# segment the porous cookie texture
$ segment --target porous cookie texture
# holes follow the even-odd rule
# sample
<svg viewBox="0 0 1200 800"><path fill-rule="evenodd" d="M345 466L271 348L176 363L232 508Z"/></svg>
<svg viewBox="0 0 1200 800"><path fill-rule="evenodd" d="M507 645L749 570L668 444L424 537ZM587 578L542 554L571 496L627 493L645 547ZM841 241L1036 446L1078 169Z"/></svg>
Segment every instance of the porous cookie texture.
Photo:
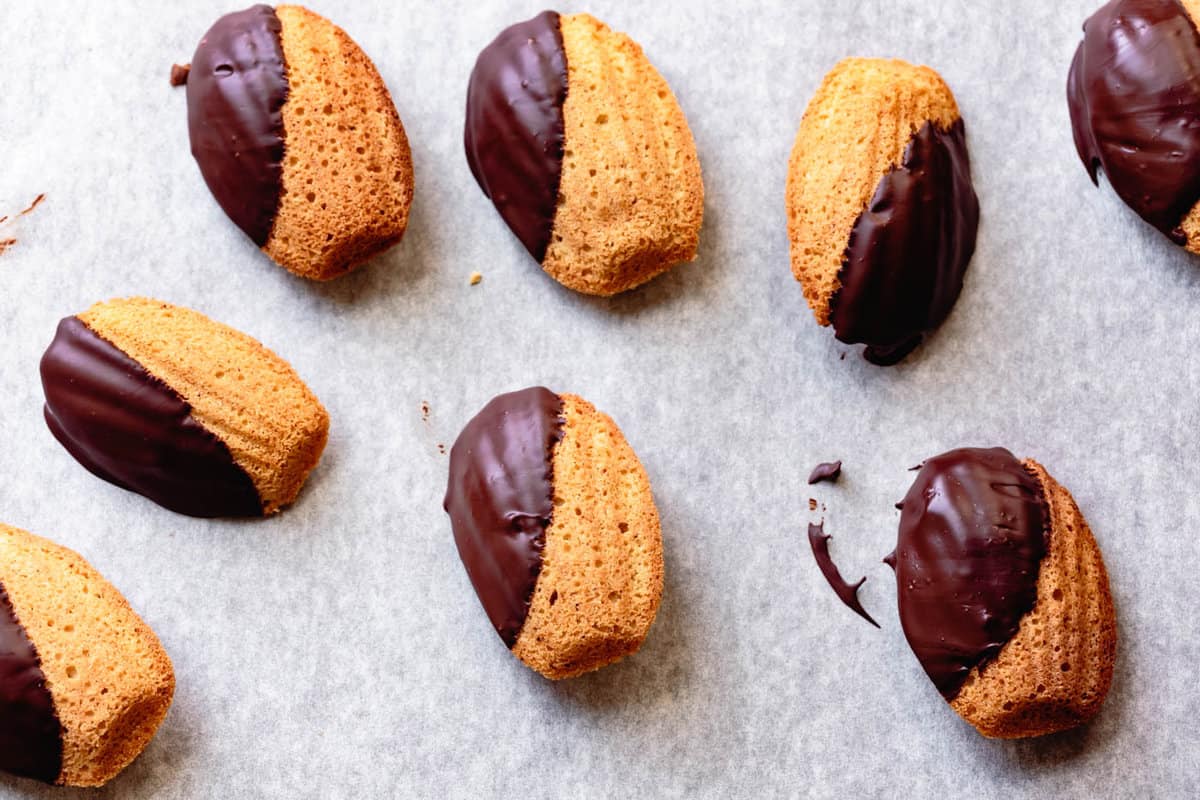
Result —
<svg viewBox="0 0 1200 800"><path fill-rule="evenodd" d="M131 608L123 596L80 555L53 542L0 523L0 584L11 605L13 617L33 645L60 729L61 770L51 782L75 786L101 786L128 765L152 740L172 701L175 685L172 663L154 633ZM11 723L0 719L0 729Z"/></svg>
<svg viewBox="0 0 1200 800"><path fill-rule="evenodd" d="M564 150L558 201L551 238L543 263L545 271L566 287L588 294L607 296L634 288L679 263L690 261L696 257L703 214L704 192L698 155L688 123L671 89L637 43L588 14L563 15L560 22L568 75L566 99L563 106Z"/></svg>
<svg viewBox="0 0 1200 800"><path fill-rule="evenodd" d="M668 85L634 41L587 14L562 15L546 12L503 31L479 56L469 84L464 142L472 173L510 227L545 271L565 286L587 294L608 296L636 287L675 265L695 258L703 213L703 185L695 145L685 117Z"/></svg>
<svg viewBox="0 0 1200 800"><path fill-rule="evenodd" d="M302 276L319 280L333 279L399 243L406 231L414 184L410 145L390 93L372 61L340 27L301 6L280 6L275 10L282 26L281 42L287 68L288 98L282 108L285 139L281 197L275 223L264 250L274 261Z"/></svg>
<svg viewBox="0 0 1200 800"><path fill-rule="evenodd" d="M1019 630L994 660L971 672L951 706L983 735L998 738L1016 738L1043 735L1085 724L1099 712L1111 685L1116 651L1116 618L1103 558L1091 531L1069 492L1052 478L1038 462L1026 459L1023 463L1042 487L1049 513L1047 551L1039 567L1036 604L1021 620Z"/></svg>
<svg viewBox="0 0 1200 800"><path fill-rule="evenodd" d="M329 415L321 403L288 363L251 337L192 310L147 298L128 298L96 304L78 317L91 329L131 357L176 392L192 407L193 417L228 447L236 463L248 473L259 493L265 514L271 514L294 501L307 477L318 462L328 439Z"/></svg>
<svg viewBox="0 0 1200 800"><path fill-rule="evenodd" d="M792 269L819 324L830 325L830 302L840 286L839 277L852 228L869 203L885 173L898 166L909 143L918 130L931 120L947 130L960 116L953 94L936 71L899 60L851 58L839 62L825 77L804 114L790 157L786 192Z"/></svg>
<svg viewBox="0 0 1200 800"><path fill-rule="evenodd" d="M790 156L786 195L792 269L819 324L834 326L840 340L869 345L867 356L878 363L894 363L914 348L924 334L941 323L958 297L967 263L973 253L979 208L971 184L964 130L953 94L935 70L897 60L851 58L839 62L824 79L805 112Z"/></svg>
<svg viewBox="0 0 1200 800"><path fill-rule="evenodd" d="M662 596L663 568L660 522L648 478L641 463L612 419L575 394L562 396L564 421L562 437L553 452L553 515L546 530L542 565L525 623L512 650L523 662L550 679L568 678L602 667L638 651L655 617Z"/></svg>
<svg viewBox="0 0 1200 800"><path fill-rule="evenodd" d="M188 77L189 132L194 156L210 189L224 210L270 257L294 273L316 280L334 279L402 240L413 195L412 158L407 138L387 88L370 60L345 32L327 20L301 7L260 5L224 16L207 32L196 51Z"/></svg>

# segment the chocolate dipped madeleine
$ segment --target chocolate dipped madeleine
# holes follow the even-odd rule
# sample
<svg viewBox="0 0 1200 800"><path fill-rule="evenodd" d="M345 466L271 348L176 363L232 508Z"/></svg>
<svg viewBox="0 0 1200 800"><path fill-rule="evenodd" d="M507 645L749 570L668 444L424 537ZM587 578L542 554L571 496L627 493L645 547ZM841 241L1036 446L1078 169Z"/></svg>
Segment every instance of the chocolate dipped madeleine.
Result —
<svg viewBox="0 0 1200 800"><path fill-rule="evenodd" d="M1107 574L1099 548L1069 492L1032 459L1020 461L1004 448L955 450L925 461L903 502L897 548L887 560L896 571L900 616L905 634L920 663L952 708L984 736L999 738L1040 736L1085 724L1099 712L1111 685L1116 645L1116 619Z"/></svg>
<svg viewBox="0 0 1200 800"><path fill-rule="evenodd" d="M327 411L288 364L250 337L191 310L143 297L100 302L84 313L63 319L41 362L46 422L57 439L82 465L101 478L142 495L173 511L197 517L237 517L270 515L293 502L325 448L329 424Z"/></svg>
<svg viewBox="0 0 1200 800"><path fill-rule="evenodd" d="M188 118L192 152L213 195L232 220L274 261L296 274L316 280L337 278L399 242L406 229L414 185L410 147L389 92L373 63L342 29L301 6L257 6L221 17L203 37L193 57L187 79Z"/></svg>
<svg viewBox="0 0 1200 800"><path fill-rule="evenodd" d="M866 345L865 358L878 365L898 364L947 318L961 292L964 276L975 247L980 211L971 178L964 124L951 90L934 70L897 60L853 58L840 61L823 81L804 114L790 157L786 195L792 269L820 326L833 326L838 341Z"/></svg>
<svg viewBox="0 0 1200 800"><path fill-rule="evenodd" d="M172 701L175 685L172 663L154 633L130 607L125 598L78 553L24 531L0 523L0 769L47 783L74 786L99 786L110 780L140 754L155 734Z"/></svg>
<svg viewBox="0 0 1200 800"><path fill-rule="evenodd" d="M464 141L468 163L477 182L523 245L549 275L568 288L587 294L608 296L634 288L696 255L703 212L703 186L696 148L685 117L667 84L634 41L587 14L562 15L548 11L504 30L478 57L468 88Z"/></svg>
<svg viewBox="0 0 1200 800"><path fill-rule="evenodd" d="M1076 149L1094 184L1101 169L1119 198L1142 218L1173 241L1194 253L1200 253L1200 78L1200 33L1197 29L1199 0L1112 0L1097 11L1084 25L1084 37L1074 56L1068 77L1067 96Z"/></svg>
<svg viewBox="0 0 1200 800"><path fill-rule="evenodd" d="M444 506L450 517L458 552L489 620L504 642L521 661L549 679L569 678L604 666L638 651L656 614L662 593L663 567L659 519L645 471L614 421L579 397L536 387L496 397L467 424L451 450L448 487Z"/></svg>

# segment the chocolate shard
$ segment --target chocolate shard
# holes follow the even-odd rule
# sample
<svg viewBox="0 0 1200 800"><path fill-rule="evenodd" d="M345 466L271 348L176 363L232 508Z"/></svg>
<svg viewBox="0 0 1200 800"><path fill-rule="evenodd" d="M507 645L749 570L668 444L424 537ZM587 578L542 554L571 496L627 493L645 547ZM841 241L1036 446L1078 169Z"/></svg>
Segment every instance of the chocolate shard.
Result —
<svg viewBox="0 0 1200 800"><path fill-rule="evenodd" d="M810 486L823 481L836 482L840 476L842 467L842 463L839 459L838 461L822 463L817 465L811 472L807 482Z"/></svg>
<svg viewBox="0 0 1200 800"><path fill-rule="evenodd" d="M815 525L810 523L808 527L808 539L820 571L839 598L844 604L877 628L881 627L862 606L857 595L859 588L866 582L866 576L853 584L847 583L841 575L829 552L830 535L825 533L822 523Z"/></svg>
<svg viewBox="0 0 1200 800"><path fill-rule="evenodd" d="M563 406L560 397L546 388L536 387L496 397L466 425L451 449L448 485L443 508L449 513L458 552L489 620L510 649L515 643L529 611L529 604L541 569L545 535L553 510L552 452L563 433Z"/></svg>
<svg viewBox="0 0 1200 800"><path fill-rule="evenodd" d="M850 344L867 344L864 356L873 363L885 366L900 362L948 317L961 291L966 270L974 251L979 220L979 206L971 178L964 123L960 118L948 131L927 122L909 142L901 165L884 174L867 209L860 215L852 230L839 277L840 287L831 300L831 319L838 340Z"/></svg>
<svg viewBox="0 0 1200 800"><path fill-rule="evenodd" d="M1200 50L1200 33L1182 4L1173 0L1112 0L1088 19L1068 76L1067 95L1076 149L1094 183L1102 169L1117 195L1144 220L1182 246L1188 242L1180 223L1200 199Z"/></svg>
<svg viewBox="0 0 1200 800"><path fill-rule="evenodd" d="M926 461L904 500L896 550L886 561L895 568L901 621L909 644L931 680L948 701L955 698L971 670L992 660L1017 631L1022 617L1035 606L1040 563L1047 550L1048 509L1040 484L1008 450L996 448L955 450Z"/></svg>
<svg viewBox="0 0 1200 800"><path fill-rule="evenodd" d="M564 146L563 104L567 94L567 66L557 12L548 11L506 29L480 53L471 75L468 90L464 139L468 164L478 184L531 255L541 263L549 244L557 205Z"/></svg>
<svg viewBox="0 0 1200 800"><path fill-rule="evenodd" d="M229 517L262 516L263 506L252 480L234 460L227 446L191 416L191 407L176 392L74 316L61 321L56 336L41 360L41 376L46 399L44 417L55 438L85 467L102 479L143 495L172 511L198 517Z"/></svg>
<svg viewBox="0 0 1200 800"><path fill-rule="evenodd" d="M17 617L6 590L0 585L0 770L54 784L61 774L63 751L62 729L37 651Z"/></svg>
<svg viewBox="0 0 1200 800"><path fill-rule="evenodd" d="M282 111L288 92L285 63L280 40L281 24L272 7L260 5L221 17L203 37L193 57L187 81L188 121L192 152L214 197L229 217L260 247L267 243L278 210L282 189L282 162L284 155L284 129Z"/></svg>

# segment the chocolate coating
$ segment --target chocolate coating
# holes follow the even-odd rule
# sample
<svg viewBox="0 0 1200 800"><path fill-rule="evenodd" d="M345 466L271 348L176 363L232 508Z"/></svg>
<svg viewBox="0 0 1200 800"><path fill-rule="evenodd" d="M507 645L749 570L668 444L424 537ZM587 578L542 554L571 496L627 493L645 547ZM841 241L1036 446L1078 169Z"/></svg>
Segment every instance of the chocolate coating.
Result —
<svg viewBox="0 0 1200 800"><path fill-rule="evenodd" d="M52 783L56 782L61 771L63 750L62 727L35 648L18 619L5 589L0 585L0 769L18 775Z"/></svg>
<svg viewBox="0 0 1200 800"><path fill-rule="evenodd" d="M992 660L1017 631L1021 618L1035 606L1040 562L1046 551L1048 511L1040 484L1008 450L996 448L955 450L926 461L903 502L897 548L886 560L896 571L901 622L910 645L932 681L947 700L955 698L972 668Z"/></svg>
<svg viewBox="0 0 1200 800"><path fill-rule="evenodd" d="M559 396L540 386L496 397L466 425L451 449L448 486L443 506L450 516L458 552L478 596L493 626L510 649L515 643L529 610L529 604L541 568L546 529L551 521L553 506L552 451L563 434L562 402Z"/></svg>
<svg viewBox="0 0 1200 800"><path fill-rule="evenodd" d="M260 247L267 243L278 210L282 189L282 162L284 155L284 130L282 108L289 92L280 38L281 24L272 7L258 4L246 10L222 16L203 37L193 57L187 79L188 121L192 152L214 197L230 218Z"/></svg>
<svg viewBox="0 0 1200 800"><path fill-rule="evenodd" d="M60 321L56 336L41 360L41 376L46 399L44 414L48 426L60 443L87 469L107 481L143 495L174 511L196 517L223 517L262 516L263 506L252 480L234 460L227 446L191 416L191 407L175 391L73 316Z"/></svg>
<svg viewBox="0 0 1200 800"><path fill-rule="evenodd" d="M875 627L880 627L862 606L857 596L858 589L866 582L866 577L861 578L857 583L849 584L842 577L829 552L830 535L825 533L823 523L816 525L808 524L808 539L820 571L841 601Z"/></svg>
<svg viewBox="0 0 1200 800"><path fill-rule="evenodd" d="M838 340L849 344L866 343L865 358L878 365L897 364L949 315L962 289L965 272L974 251L980 210L972 182L963 121L959 119L947 132L927 122L908 144L901 165L884 174L867 209L859 216L852 230L839 277L841 286L831 301L831 319Z"/></svg>
<svg viewBox="0 0 1200 800"><path fill-rule="evenodd" d="M548 11L506 29L480 53L469 81L464 140L468 164L477 182L515 234L534 258L541 262L549 245L556 209L564 146L563 106L567 91L567 67L557 12Z"/></svg>
<svg viewBox="0 0 1200 800"><path fill-rule="evenodd" d="M1200 199L1200 32L1178 0L1112 0L1088 19L1069 72L1067 93L1076 149L1095 184L1098 170L1102 168L1115 192L1141 217L1180 245L1188 243L1180 223Z"/></svg>

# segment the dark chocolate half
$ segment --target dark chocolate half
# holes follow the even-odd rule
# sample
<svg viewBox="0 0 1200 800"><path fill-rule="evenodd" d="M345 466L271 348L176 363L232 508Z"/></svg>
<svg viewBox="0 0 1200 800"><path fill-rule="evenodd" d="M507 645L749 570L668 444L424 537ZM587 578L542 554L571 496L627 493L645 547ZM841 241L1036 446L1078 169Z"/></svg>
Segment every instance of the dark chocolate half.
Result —
<svg viewBox="0 0 1200 800"><path fill-rule="evenodd" d="M896 571L900 619L909 644L932 681L947 700L955 698L972 668L991 661L1017 632L1021 618L1035 605L1040 562L1047 550L1048 511L1041 485L1006 448L953 450L925 462L903 502L897 548L886 560Z"/></svg>
<svg viewBox="0 0 1200 800"><path fill-rule="evenodd" d="M483 191L493 202L502 217L534 258L541 262L551 239L559 189L564 145L563 105L567 94L567 65L557 12L546 11L531 19L508 27L480 53L469 80L464 141L469 168Z"/></svg>
<svg viewBox="0 0 1200 800"><path fill-rule="evenodd" d="M57 781L61 772L63 751L62 728L35 648L17 617L4 587L0 585L0 769L18 775L52 783Z"/></svg>
<svg viewBox="0 0 1200 800"><path fill-rule="evenodd" d="M280 38L281 24L272 7L260 5L221 17L203 37L193 57L187 79L188 121L192 152L214 197L230 218L260 247L267 243L278 210L282 191L282 163L284 155L284 124L281 110L288 96L288 82Z"/></svg>
<svg viewBox="0 0 1200 800"><path fill-rule="evenodd" d="M1200 32L1178 0L1112 0L1088 19L1069 72L1067 93L1076 149L1094 183L1101 168L1118 196L1142 218L1180 245L1188 243L1180 224L1200 199Z"/></svg>
<svg viewBox="0 0 1200 800"><path fill-rule="evenodd" d="M444 507L450 516L458 552L478 596L494 628L511 649L525 621L542 562L545 532L551 521L553 507L552 456L554 446L562 438L563 410L561 398L544 387L535 387L496 397L462 430L450 453L449 477Z"/></svg>
<svg viewBox="0 0 1200 800"><path fill-rule="evenodd" d="M858 598L857 593L859 589L866 581L866 576L853 584L849 584L841 575L829 552L830 535L825 533L823 523L815 525L810 523L808 527L808 537L815 559L822 574L841 601L875 627L880 627L864 608Z"/></svg>
<svg viewBox="0 0 1200 800"><path fill-rule="evenodd" d="M971 178L964 123L960 118L947 132L928 121L907 144L902 163L883 176L867 209L859 216L851 232L839 278L841 286L831 300L831 319L837 338L846 343L867 345L864 355L870 362L884 366L898 363L949 315L962 289L965 272L974 251L979 217L979 206Z"/></svg>
<svg viewBox="0 0 1200 800"><path fill-rule="evenodd" d="M191 407L174 390L73 316L60 321L56 336L41 360L41 376L46 399L44 414L48 426L60 443L87 469L111 483L143 495L176 512L198 517L229 517L262 516L263 506L252 480L235 461L227 446L191 416Z"/></svg>

